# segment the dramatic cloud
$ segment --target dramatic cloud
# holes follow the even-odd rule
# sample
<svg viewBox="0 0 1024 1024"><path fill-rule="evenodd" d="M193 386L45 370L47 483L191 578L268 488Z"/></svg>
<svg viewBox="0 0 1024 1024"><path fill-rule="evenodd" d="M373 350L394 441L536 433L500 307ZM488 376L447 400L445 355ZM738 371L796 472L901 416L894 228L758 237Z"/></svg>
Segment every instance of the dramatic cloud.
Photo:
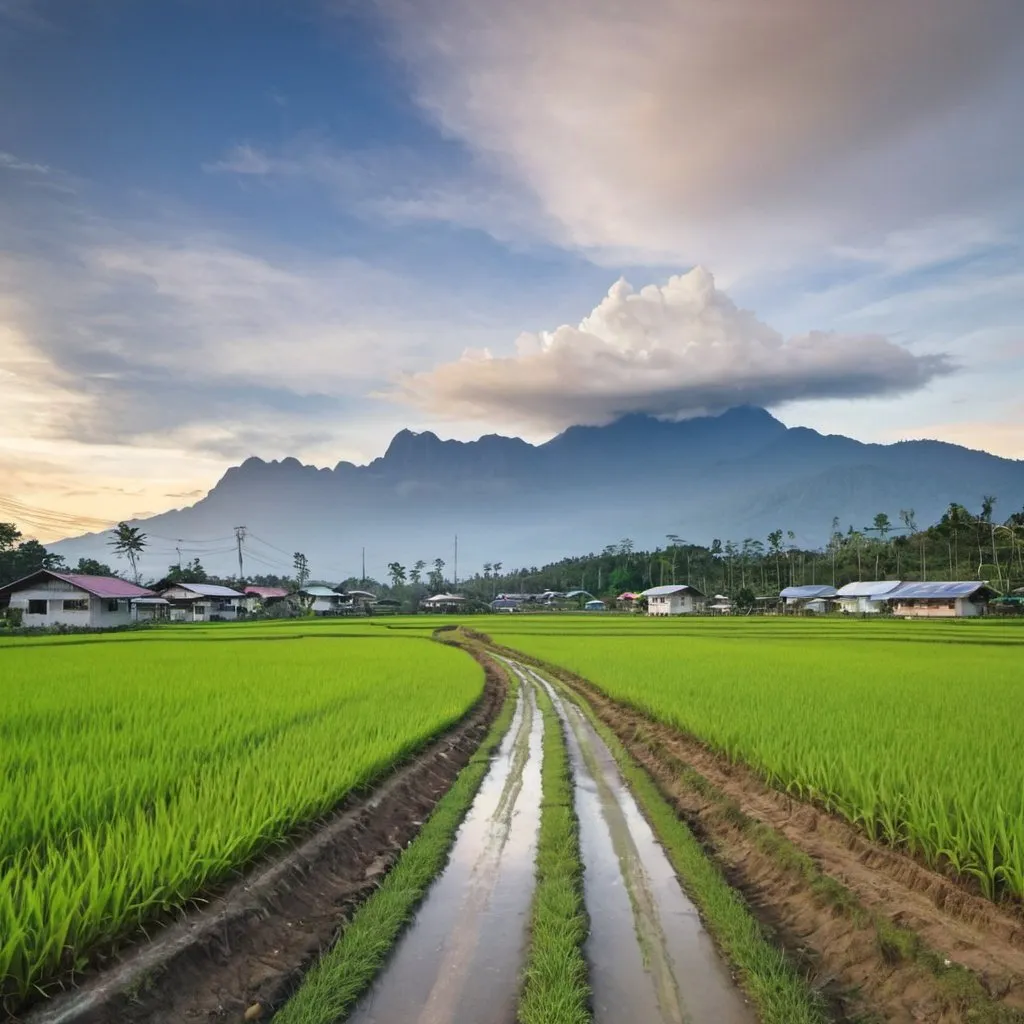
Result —
<svg viewBox="0 0 1024 1024"><path fill-rule="evenodd" d="M716 289L712 275L700 267L672 279L663 287L649 285L638 292L621 279L579 327L564 325L553 331L519 337L516 356L496 357L487 351L467 351L459 361L404 378L398 393L435 414L485 419L557 429L573 424L604 424L624 414L640 412L663 417L681 417L716 412L741 404L772 406L799 400L890 395L914 391L951 368L944 356L917 356L877 335L850 336L819 332L786 339Z"/></svg>
<svg viewBox="0 0 1024 1024"><path fill-rule="evenodd" d="M1024 76L1024 6L1017 0L933 0L893 0L856 6L813 0L572 0L552 5L543 0L379 0L418 84L418 100L448 135L533 192L542 210L577 248L618 257L727 265L788 259L795 254L920 222L1020 190L1018 169L1024 156L1024 106L1018 101Z"/></svg>

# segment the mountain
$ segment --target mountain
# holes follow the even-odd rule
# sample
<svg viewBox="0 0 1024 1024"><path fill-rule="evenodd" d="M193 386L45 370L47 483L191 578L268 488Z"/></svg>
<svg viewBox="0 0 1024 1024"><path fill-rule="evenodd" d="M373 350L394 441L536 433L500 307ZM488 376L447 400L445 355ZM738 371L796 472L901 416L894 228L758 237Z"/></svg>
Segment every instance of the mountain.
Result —
<svg viewBox="0 0 1024 1024"><path fill-rule="evenodd" d="M459 574L473 573L486 561L501 561L505 567L540 564L574 553L592 552L628 536L640 547L658 545L671 533L693 542L764 537L775 528L794 531L800 544L818 546L826 542L834 516L845 527L864 528L881 511L898 524L900 509L915 509L919 524L936 520L952 500L977 509L984 493L998 496L997 512L1004 517L1024 506L1024 463L932 440L876 445L783 424L763 409L740 407L716 416L671 423L633 414L604 427L573 427L537 447L519 439L489 434L474 442L444 441L431 432L400 431L382 456L364 467L341 461L332 469L318 469L291 458L269 462L253 457L230 469L206 497L192 506L137 522L152 540L142 571L156 576L173 560L177 537L185 558L199 557L209 571L236 572L232 529L244 523L249 533L245 549L247 573L289 572L292 552L304 551L317 578L358 577L364 546L368 576L384 579L387 562L444 559L452 572L454 534L459 534ZM83 555L110 559L103 535L90 535L52 545L71 562Z"/></svg>

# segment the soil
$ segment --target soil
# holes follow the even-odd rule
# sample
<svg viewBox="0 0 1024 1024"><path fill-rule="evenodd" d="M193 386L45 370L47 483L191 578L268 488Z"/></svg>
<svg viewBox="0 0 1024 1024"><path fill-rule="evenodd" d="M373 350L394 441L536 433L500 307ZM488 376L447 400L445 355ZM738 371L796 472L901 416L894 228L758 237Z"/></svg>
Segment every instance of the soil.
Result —
<svg viewBox="0 0 1024 1024"><path fill-rule="evenodd" d="M21 1017L26 1024L156 1024L263 1019L284 1000L319 953L329 946L359 903L373 890L472 756L503 703L506 685L504 675L486 658L472 651L487 673L483 697L455 727L396 770L369 793L347 799L324 824L287 851L259 862L247 875L204 906L187 913L181 921L153 933L151 940L124 950L120 962L85 979L76 990L55 997Z"/></svg>
<svg viewBox="0 0 1024 1024"><path fill-rule="evenodd" d="M632 755L648 770L761 921L796 959L809 969L841 1019L910 1022L1024 1021L1024 919L1016 908L996 905L903 854L871 842L853 827L821 809L772 789L750 769L730 763L692 738L609 699L587 681L546 664L542 666L583 694ZM797 868L763 850L728 813L713 792L723 795L747 817L774 830L807 855L823 874L841 883L870 914L847 913L811 888ZM964 989L950 977L942 978L920 958L887 947L880 939L872 914L914 934L937 956L941 975L943 959L967 969L981 983ZM696 771L712 787L704 795L680 777L684 765ZM534 665L538 663L510 649L501 648L501 652Z"/></svg>

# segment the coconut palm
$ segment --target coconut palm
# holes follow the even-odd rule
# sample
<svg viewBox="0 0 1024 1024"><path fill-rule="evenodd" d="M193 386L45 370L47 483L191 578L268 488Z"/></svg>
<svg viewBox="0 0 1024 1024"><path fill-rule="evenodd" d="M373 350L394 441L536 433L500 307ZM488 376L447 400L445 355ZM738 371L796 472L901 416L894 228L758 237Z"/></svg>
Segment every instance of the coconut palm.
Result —
<svg viewBox="0 0 1024 1024"><path fill-rule="evenodd" d="M112 531L112 539L108 542L118 557L126 558L130 564L134 581L139 583L138 559L147 545L147 536L136 527L131 526L126 522L122 521L117 524Z"/></svg>

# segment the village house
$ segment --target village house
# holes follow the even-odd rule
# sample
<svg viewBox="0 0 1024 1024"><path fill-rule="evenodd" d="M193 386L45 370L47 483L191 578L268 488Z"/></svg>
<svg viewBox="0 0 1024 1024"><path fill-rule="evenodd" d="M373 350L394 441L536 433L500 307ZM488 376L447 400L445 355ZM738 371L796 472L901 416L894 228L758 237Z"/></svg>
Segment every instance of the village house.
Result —
<svg viewBox="0 0 1024 1024"><path fill-rule="evenodd" d="M466 606L466 598L462 595L443 593L426 598L422 601L420 606L423 611L434 613L455 613L463 611Z"/></svg>
<svg viewBox="0 0 1024 1024"><path fill-rule="evenodd" d="M223 585L201 583L178 583L163 590L160 595L171 604L170 617L172 621L190 621L194 622L217 621L234 621L245 616L246 598L244 594Z"/></svg>
<svg viewBox="0 0 1024 1024"><path fill-rule="evenodd" d="M893 592L901 585L899 581L860 581L847 584L837 590L838 605L841 611L848 614L876 614L886 611Z"/></svg>
<svg viewBox="0 0 1024 1024"><path fill-rule="evenodd" d="M301 589L299 593L305 607L312 611L314 615L324 616L338 614L345 600L343 595L338 593L326 585L311 584Z"/></svg>
<svg viewBox="0 0 1024 1024"><path fill-rule="evenodd" d="M888 595L895 615L911 618L977 617L987 614L989 601L996 596L996 592L984 581L966 581L962 582L905 582Z"/></svg>
<svg viewBox="0 0 1024 1024"><path fill-rule="evenodd" d="M704 594L692 586L672 584L649 588L638 595L647 600L647 615L652 616L666 616L698 613L704 609L706 598Z"/></svg>
<svg viewBox="0 0 1024 1024"><path fill-rule="evenodd" d="M250 585L245 587L243 592L245 598L243 606L247 614L253 614L265 608L270 607L286 599L290 593L286 588Z"/></svg>
<svg viewBox="0 0 1024 1024"><path fill-rule="evenodd" d="M791 613L823 614L831 610L838 593L834 587L826 585L803 585L784 588L779 595L784 603L784 612Z"/></svg>
<svg viewBox="0 0 1024 1024"><path fill-rule="evenodd" d="M73 574L42 569L0 589L0 605L21 611L23 625L27 627L72 626L87 628L106 628L127 625L140 620L166 617L167 605L151 590L114 577Z"/></svg>

